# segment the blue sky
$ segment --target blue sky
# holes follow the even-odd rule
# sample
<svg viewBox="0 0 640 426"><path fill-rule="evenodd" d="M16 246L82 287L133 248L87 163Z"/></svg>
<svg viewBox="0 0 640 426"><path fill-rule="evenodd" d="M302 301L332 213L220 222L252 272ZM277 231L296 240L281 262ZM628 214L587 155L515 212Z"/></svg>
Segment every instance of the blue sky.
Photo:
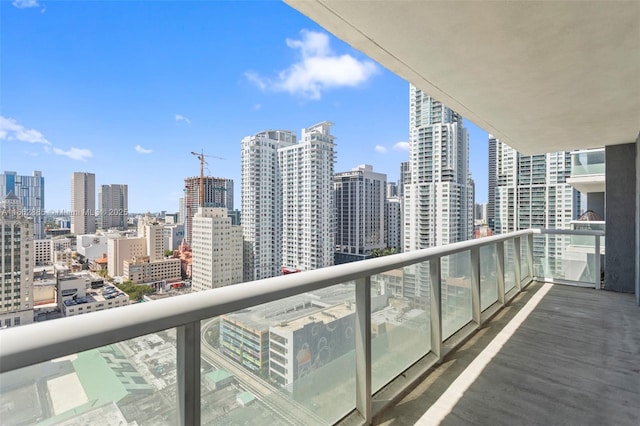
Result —
<svg viewBox="0 0 640 426"><path fill-rule="evenodd" d="M398 179L400 162L408 160L408 83L334 37L284 3L268 1L253 2L183 1L76 1L0 0L0 170L30 175L33 170L41 170L45 178L46 209L61 210L70 208L70 173L80 171L96 173L96 184L129 184L129 210L135 212L177 211L185 177L199 175L199 161L189 152L202 150L225 160L210 158L206 174L235 179L235 208L240 208L240 139L266 129L299 130L325 120L335 123L332 132L337 138L336 172L349 170L359 164L373 164L374 170L387 174L390 182ZM487 202L487 133L467 121L470 137L471 172L476 183L476 202Z"/></svg>

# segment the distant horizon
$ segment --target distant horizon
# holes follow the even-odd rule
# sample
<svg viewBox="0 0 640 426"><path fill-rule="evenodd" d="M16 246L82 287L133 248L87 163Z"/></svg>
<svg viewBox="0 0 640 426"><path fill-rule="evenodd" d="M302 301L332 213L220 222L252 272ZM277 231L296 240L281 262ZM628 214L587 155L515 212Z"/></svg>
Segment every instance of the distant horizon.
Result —
<svg viewBox="0 0 640 426"><path fill-rule="evenodd" d="M241 209L240 142L243 138L270 129L298 130L325 120L333 122L337 156L334 173L348 171L360 164L370 164L376 172L387 174L388 181L398 181L401 161L408 161L409 83L336 38L282 2L48 2L45 8L36 1L33 7L17 8L10 2L0 2L0 16L3 62L0 125L0 170L30 176L35 169L41 171L45 180L45 211L70 209L70 177L73 172L88 172L96 174L96 189L103 184L128 184L130 211L178 212L185 178L199 176L199 163L191 151L216 156L208 161L204 174L234 180L234 207ZM476 187L476 203L487 202L488 133L465 120L470 139L470 171ZM244 28L262 28L268 20L280 22L266 31L248 31Z"/></svg>

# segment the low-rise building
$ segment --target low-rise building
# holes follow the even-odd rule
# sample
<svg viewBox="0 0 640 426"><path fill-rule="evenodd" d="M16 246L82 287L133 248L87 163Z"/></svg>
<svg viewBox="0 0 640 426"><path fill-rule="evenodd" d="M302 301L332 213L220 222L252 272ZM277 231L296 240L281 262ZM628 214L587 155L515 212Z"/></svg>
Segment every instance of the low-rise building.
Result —
<svg viewBox="0 0 640 426"><path fill-rule="evenodd" d="M34 240L34 244L35 266L41 266L52 265L53 261L54 244L52 239L38 239Z"/></svg>
<svg viewBox="0 0 640 426"><path fill-rule="evenodd" d="M114 286L106 285L99 289L90 289L84 292L84 296L64 300L62 304L62 314L65 316L73 316L129 305L129 296Z"/></svg>
<svg viewBox="0 0 640 426"><path fill-rule="evenodd" d="M167 281L179 281L181 278L181 264L180 259L172 258L167 259L151 260L149 256L142 256L123 261L123 273L122 275L125 279L137 284L142 283L146 283L164 280Z"/></svg>

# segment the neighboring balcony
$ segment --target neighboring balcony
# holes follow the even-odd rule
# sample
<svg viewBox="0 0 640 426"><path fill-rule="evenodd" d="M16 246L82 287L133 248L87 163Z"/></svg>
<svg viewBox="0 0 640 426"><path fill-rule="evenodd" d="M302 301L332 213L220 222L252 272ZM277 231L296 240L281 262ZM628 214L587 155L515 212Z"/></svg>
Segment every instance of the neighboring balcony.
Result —
<svg viewBox="0 0 640 426"><path fill-rule="evenodd" d="M640 343L640 316L632 295L600 291L600 245L602 230L527 230L263 280L0 331L0 413L4 424L99 424L100 420L142 425L252 424L293 425L380 424L387 420L432 423L453 413L450 424L476 423L481 424L522 424L524 419L540 424L581 424L592 416L612 415L593 424L639 424L640 377L637 360ZM583 258L585 272L574 282L566 274L567 247L577 235L587 241L593 256ZM491 395L476 414L473 407L459 405L482 394ZM489 339L496 347L492 356L467 345ZM475 380L457 380L466 362ZM423 401L417 405L400 399L418 385L412 396ZM548 282L565 282L590 288L559 286ZM491 367L494 359L501 362L500 372ZM512 414L511 404L527 408ZM504 321L517 318L524 327ZM495 331L504 325L511 335ZM518 326L529 334L520 338ZM536 320L527 327L527 315Z"/></svg>
<svg viewBox="0 0 640 426"><path fill-rule="evenodd" d="M576 151L571 153L571 176L565 181L570 185L580 192L585 194L590 193L605 192L606 173L605 152L604 148Z"/></svg>

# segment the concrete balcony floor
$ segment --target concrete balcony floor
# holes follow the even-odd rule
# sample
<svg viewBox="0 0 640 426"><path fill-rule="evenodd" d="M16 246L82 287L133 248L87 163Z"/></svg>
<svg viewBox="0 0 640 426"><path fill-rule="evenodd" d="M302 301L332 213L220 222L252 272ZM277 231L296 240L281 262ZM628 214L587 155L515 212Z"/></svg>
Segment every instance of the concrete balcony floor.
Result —
<svg viewBox="0 0 640 426"><path fill-rule="evenodd" d="M386 410L373 420L378 425L554 425L640 425L640 310L633 295L558 285L533 283L463 345L452 353L415 388L394 406ZM539 300L537 306L522 320L529 308Z"/></svg>

